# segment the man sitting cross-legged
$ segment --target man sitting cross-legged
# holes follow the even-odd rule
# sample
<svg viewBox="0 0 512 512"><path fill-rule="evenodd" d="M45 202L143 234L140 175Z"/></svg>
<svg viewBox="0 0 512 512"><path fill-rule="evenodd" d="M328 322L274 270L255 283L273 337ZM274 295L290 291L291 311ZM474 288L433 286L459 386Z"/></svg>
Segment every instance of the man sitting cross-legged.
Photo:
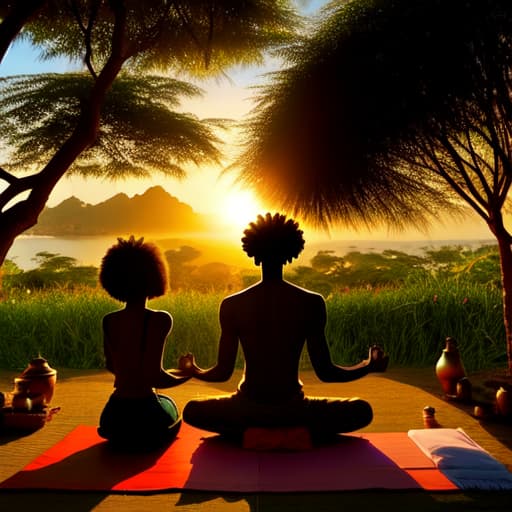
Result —
<svg viewBox="0 0 512 512"><path fill-rule="evenodd" d="M321 295L299 287L283 279L283 265L297 257L304 247L304 240L296 222L279 214L268 214L261 216L244 231L243 249L262 269L262 279L254 285L224 299L220 307L221 332L217 364L207 370L198 367L192 354L180 357L180 367L185 374L207 382L227 381L234 370L239 342L245 359L245 370L237 391L229 396L191 401L184 407L183 418L185 422L202 429L241 439L245 432L253 427L272 428L300 427L307 430L313 439L324 439L338 433L354 431L368 425L372 420L372 408L367 402L357 398L318 398L305 396L299 376L299 361L305 343L313 366L318 377L325 382L346 382L358 379L371 372L384 371L388 363L379 347L371 347L369 358L352 367L343 367L332 363L325 335L326 315L325 301Z"/></svg>

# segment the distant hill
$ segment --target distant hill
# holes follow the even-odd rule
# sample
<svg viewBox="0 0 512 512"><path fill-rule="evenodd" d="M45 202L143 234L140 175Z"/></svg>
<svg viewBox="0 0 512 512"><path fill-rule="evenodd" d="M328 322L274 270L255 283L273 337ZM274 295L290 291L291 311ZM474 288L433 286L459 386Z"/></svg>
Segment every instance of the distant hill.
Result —
<svg viewBox="0 0 512 512"><path fill-rule="evenodd" d="M143 194L134 196L130 199L125 193L120 193L103 202L94 205L86 203L75 197L71 197L54 207L46 207L40 215L37 225L25 233L34 235L67 236L116 235L129 233L160 234L200 232L208 231L208 222L205 216L195 213L189 205L180 201L159 186L155 186L146 190Z"/></svg>

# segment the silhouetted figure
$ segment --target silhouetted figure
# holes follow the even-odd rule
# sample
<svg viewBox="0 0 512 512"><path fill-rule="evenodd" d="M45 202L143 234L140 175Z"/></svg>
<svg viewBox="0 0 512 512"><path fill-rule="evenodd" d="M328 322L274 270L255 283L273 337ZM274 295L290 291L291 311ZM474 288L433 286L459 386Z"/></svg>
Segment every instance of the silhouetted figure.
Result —
<svg viewBox="0 0 512 512"><path fill-rule="evenodd" d="M124 449L140 449L153 448L175 437L181 425L181 415L175 402L168 396L156 393L155 388L169 388L180 384L189 378L172 374L162 368L162 358L167 337L172 327L172 317L168 312L151 310L146 307L147 300L164 294L167 287L167 269L160 252L155 245L136 240L132 237L128 240L118 239L118 243L112 246L103 258L100 271L100 281L103 287L113 298L126 303L123 309L107 314L103 319L104 350L107 369L115 375L114 390L101 414L98 433L117 447Z"/></svg>
<svg viewBox="0 0 512 512"><path fill-rule="evenodd" d="M299 361L305 343L316 375L324 382L348 382L362 377L373 371L384 371L387 365L387 358L382 358L382 349L372 348L368 359L352 367L342 367L332 363L324 332L326 323L326 306L322 295L301 288L283 279L283 265L297 257L304 247L304 240L296 222L279 214L272 215L268 213L244 231L243 249L262 269L262 279L254 285L223 300L220 307L221 334L216 365L208 369L202 369L196 365L192 353L180 358L180 370L200 380L214 382L228 380L233 373L239 342L242 348L245 360L245 370L237 391L233 395L203 400L190 401L184 408L183 417L186 422L199 428L238 438L250 427L307 427L314 438L322 439L337 433L350 432L368 425L372 419L372 409L368 403L358 398L319 398L305 397L299 377Z"/></svg>

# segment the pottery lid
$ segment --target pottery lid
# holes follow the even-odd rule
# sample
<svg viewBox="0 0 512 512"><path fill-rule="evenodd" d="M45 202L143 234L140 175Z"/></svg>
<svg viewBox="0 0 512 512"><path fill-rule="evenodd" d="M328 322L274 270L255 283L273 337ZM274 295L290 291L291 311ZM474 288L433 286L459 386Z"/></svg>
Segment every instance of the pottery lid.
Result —
<svg viewBox="0 0 512 512"><path fill-rule="evenodd" d="M27 368L20 374L24 377L46 376L55 375L57 370L52 369L49 365L46 359L38 357L31 360Z"/></svg>

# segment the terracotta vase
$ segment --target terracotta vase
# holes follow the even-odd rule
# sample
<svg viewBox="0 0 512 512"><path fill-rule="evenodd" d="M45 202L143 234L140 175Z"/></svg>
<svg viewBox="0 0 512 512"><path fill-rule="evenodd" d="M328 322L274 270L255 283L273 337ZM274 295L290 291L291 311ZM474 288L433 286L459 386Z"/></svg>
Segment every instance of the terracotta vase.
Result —
<svg viewBox="0 0 512 512"><path fill-rule="evenodd" d="M508 390L501 386L496 393L496 408L498 413L502 416L512 416L512 399L511 394Z"/></svg>
<svg viewBox="0 0 512 512"><path fill-rule="evenodd" d="M26 383L30 397L33 397L39 395L43 395L45 404L49 404L53 396L57 377L57 371L49 366L48 362L43 357L38 357L31 360L27 368L22 372L21 377Z"/></svg>
<svg viewBox="0 0 512 512"><path fill-rule="evenodd" d="M438 379L447 398L457 398L457 384L461 379L465 377L465 371L455 339L448 336L445 341L446 345L442 352L442 353L436 364L435 370Z"/></svg>

